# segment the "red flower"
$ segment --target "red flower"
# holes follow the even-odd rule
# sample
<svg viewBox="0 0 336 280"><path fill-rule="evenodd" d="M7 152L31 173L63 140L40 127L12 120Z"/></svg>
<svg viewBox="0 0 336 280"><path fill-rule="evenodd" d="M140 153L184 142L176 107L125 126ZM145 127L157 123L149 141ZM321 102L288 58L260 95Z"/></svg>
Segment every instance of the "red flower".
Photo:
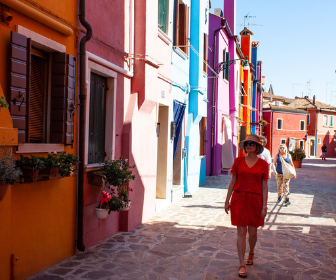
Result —
<svg viewBox="0 0 336 280"><path fill-rule="evenodd" d="M102 195L100 199L100 204L103 205L108 203L111 199L111 194L106 191L102 191Z"/></svg>

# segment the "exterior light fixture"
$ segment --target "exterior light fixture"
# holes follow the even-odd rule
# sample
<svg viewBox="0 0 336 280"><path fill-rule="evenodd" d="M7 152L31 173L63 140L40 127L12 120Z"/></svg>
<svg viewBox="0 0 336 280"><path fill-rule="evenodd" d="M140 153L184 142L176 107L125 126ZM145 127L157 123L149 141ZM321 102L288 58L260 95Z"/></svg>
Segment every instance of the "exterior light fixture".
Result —
<svg viewBox="0 0 336 280"><path fill-rule="evenodd" d="M238 59L237 59L226 61L222 61L224 62L219 63L218 68L219 66L219 72L224 70L226 69L232 64L236 61L245 60L245 66L247 62L248 64L248 58L246 57Z"/></svg>
<svg viewBox="0 0 336 280"><path fill-rule="evenodd" d="M249 63L247 59L246 58L245 63L243 69L244 70L249 70Z"/></svg>

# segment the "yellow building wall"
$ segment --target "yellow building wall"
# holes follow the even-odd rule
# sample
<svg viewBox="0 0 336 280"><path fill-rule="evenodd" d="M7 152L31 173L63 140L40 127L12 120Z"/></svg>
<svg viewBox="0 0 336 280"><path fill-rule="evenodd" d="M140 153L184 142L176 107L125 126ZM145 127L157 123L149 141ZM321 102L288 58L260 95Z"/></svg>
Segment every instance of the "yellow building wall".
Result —
<svg viewBox="0 0 336 280"><path fill-rule="evenodd" d="M9 280L11 276L11 255L14 254L17 259L14 268L14 275L16 280L24 279L65 258L75 253L76 225L76 176L28 184L15 184L10 187L6 195L0 204L0 280ZM67 36L10 8L13 18L9 26L0 23L0 59L1 63L0 72L0 82L5 96L9 99L10 63L10 31L16 31L16 26L19 25L66 46L67 53L77 58L77 48L76 31L71 36ZM73 0L61 1L37 0L36 2L52 12L76 25L77 21L77 1ZM8 109L1 109L0 114L0 142L5 138L7 142L2 142L2 147L8 147L9 141L13 136L17 143L17 130L12 128L12 124ZM76 134L75 136L74 147L66 146L64 151L75 154L76 148ZM51 18L56 19L48 13L45 13ZM29 5L24 0L20 2Z"/></svg>

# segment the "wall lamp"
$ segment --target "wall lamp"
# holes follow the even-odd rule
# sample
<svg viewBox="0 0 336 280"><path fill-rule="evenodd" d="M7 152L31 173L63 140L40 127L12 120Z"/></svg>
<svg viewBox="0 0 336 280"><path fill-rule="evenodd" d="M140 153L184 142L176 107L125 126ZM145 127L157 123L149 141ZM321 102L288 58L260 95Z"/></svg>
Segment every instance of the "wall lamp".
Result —
<svg viewBox="0 0 336 280"><path fill-rule="evenodd" d="M219 63L219 71L222 71L226 69L232 64L236 61L246 60L245 61L244 69L246 65L248 66L249 64L247 55L246 57L238 59L231 60L227 61L222 61L224 62Z"/></svg>

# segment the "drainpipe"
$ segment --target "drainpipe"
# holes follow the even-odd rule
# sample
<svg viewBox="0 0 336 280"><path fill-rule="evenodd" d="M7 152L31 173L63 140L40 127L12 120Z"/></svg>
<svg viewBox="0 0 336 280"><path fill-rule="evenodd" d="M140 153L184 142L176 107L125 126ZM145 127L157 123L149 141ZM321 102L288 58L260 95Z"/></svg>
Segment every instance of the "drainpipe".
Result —
<svg viewBox="0 0 336 280"><path fill-rule="evenodd" d="M317 142L318 126L318 108L316 108L316 117L315 132L315 144L314 142L315 146L315 150L314 148L315 152L315 157L317 157ZM320 111L321 113L321 108Z"/></svg>
<svg viewBox="0 0 336 280"><path fill-rule="evenodd" d="M80 41L80 86L79 92L80 106L80 113L79 134L78 141L80 164L79 162L78 179L78 203L77 226L77 249L80 251L85 251L85 246L83 240L84 214L84 169L85 147L84 143L85 135L86 111L86 48L86 42L90 40L92 36L92 29L90 25L85 18L85 0L80 0L79 7L79 19L81 23L86 29L87 33Z"/></svg>
<svg viewBox="0 0 336 280"><path fill-rule="evenodd" d="M272 158L273 146L273 115L274 113L272 109L271 114L271 128L270 135L272 139L271 140L271 148L270 146L271 150L271 156Z"/></svg>

